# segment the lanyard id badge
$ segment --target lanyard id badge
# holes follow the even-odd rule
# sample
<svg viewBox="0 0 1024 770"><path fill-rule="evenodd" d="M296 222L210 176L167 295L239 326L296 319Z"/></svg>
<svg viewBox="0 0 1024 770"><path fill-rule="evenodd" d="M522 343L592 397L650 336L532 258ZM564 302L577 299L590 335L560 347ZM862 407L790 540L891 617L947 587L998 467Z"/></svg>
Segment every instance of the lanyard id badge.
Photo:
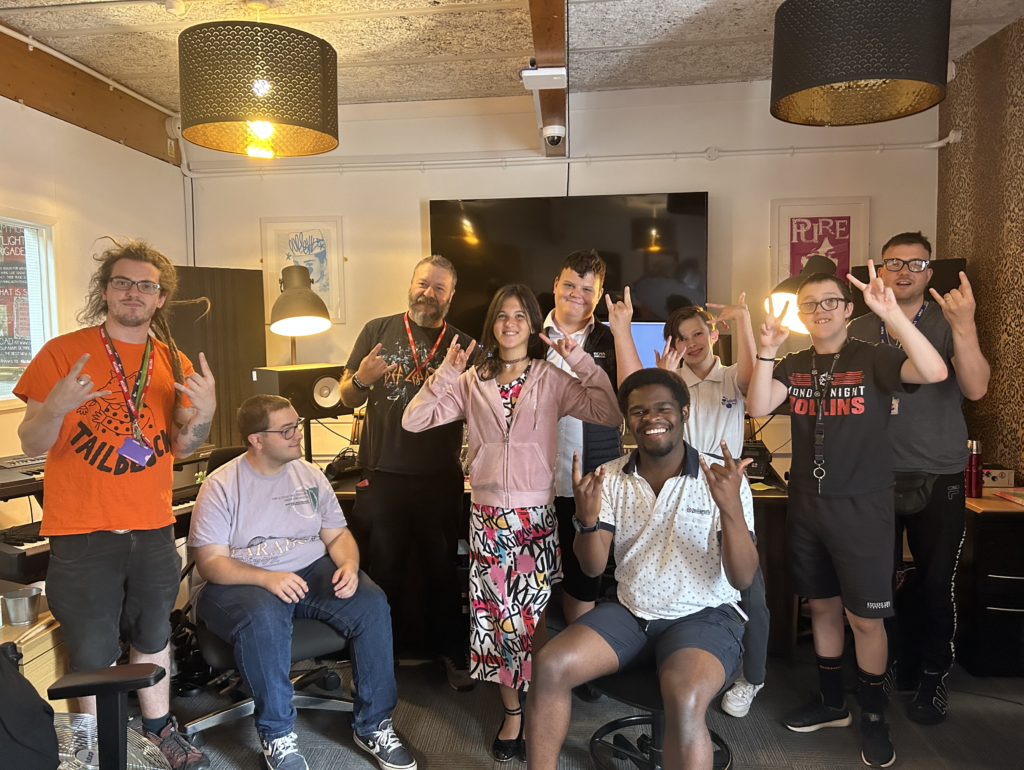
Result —
<svg viewBox="0 0 1024 770"><path fill-rule="evenodd" d="M819 381L816 357L816 351L812 353L812 381L816 409L814 435L814 467L812 473L817 482L818 493L820 496L822 483L826 473L824 462L824 406L831 393L834 369L848 340L845 340L839 352L835 353L829 370Z"/></svg>
<svg viewBox="0 0 1024 770"><path fill-rule="evenodd" d="M105 327L101 325L99 329L104 348L125 401L132 427L132 437L126 437L121 447L116 450L118 454L144 467L152 457L154 450L143 434L140 422L140 415L152 378L154 359L152 341L148 336L134 389L129 391L126 374L122 363L112 341L105 331Z"/></svg>
<svg viewBox="0 0 1024 770"><path fill-rule="evenodd" d="M445 321L440 334L422 364L420 362L417 354L416 347L409 321L408 312L404 317L404 322L415 368L406 378L406 380L418 385L426 379L425 374L425 370L434 356L447 330L447 323Z"/></svg>

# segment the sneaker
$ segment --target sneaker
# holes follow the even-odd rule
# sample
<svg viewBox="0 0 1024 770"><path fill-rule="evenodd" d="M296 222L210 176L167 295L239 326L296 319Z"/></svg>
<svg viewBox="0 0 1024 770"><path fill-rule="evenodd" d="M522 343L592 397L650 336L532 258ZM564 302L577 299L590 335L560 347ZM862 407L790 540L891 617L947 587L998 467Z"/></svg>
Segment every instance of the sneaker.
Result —
<svg viewBox="0 0 1024 770"><path fill-rule="evenodd" d="M375 731L365 736L361 736L354 731L353 735L356 745L374 756L382 770L416 770L417 763L403 746L393 729L391 717L383 720Z"/></svg>
<svg viewBox="0 0 1024 770"><path fill-rule="evenodd" d="M294 731L284 736L268 741L260 737L260 741L267 765L272 770L309 770L306 761L299 751L297 744L297 736Z"/></svg>
<svg viewBox="0 0 1024 770"><path fill-rule="evenodd" d="M896 757L895 751L890 738L889 728L882 714L867 712L861 714L862 758L865 765L872 767L888 767L895 763Z"/></svg>
<svg viewBox="0 0 1024 770"><path fill-rule="evenodd" d="M852 716L845 704L840 708L829 707L825 705L820 693L816 698L807 704L791 712L785 717L784 722L788 729L798 732L813 732L823 728L832 727L846 727L852 724Z"/></svg>
<svg viewBox="0 0 1024 770"><path fill-rule="evenodd" d="M177 729L176 721L173 717L159 733L153 733L143 729L144 736L158 748L167 760L172 770L208 770L210 766L209 759L197 748L190 743Z"/></svg>
<svg viewBox="0 0 1024 770"><path fill-rule="evenodd" d="M886 672L886 682L887 696L892 692L900 694L916 693L920 685L920 673L911 666L892 661L889 665Z"/></svg>
<svg viewBox="0 0 1024 770"><path fill-rule="evenodd" d="M908 706L908 716L911 720L920 724L931 725L937 724L945 718L948 705L948 693L945 682L948 672L933 672L925 671L919 688L916 695Z"/></svg>
<svg viewBox="0 0 1024 770"><path fill-rule="evenodd" d="M750 683L741 676L723 696L721 706L726 713L738 718L746 716L749 711L753 701L759 691L764 687L764 683L756 685Z"/></svg>
<svg viewBox="0 0 1024 770"><path fill-rule="evenodd" d="M442 660L449 685L458 692L467 692L472 690L476 683L469 675L469 655L468 650L464 649L453 655L443 655Z"/></svg>

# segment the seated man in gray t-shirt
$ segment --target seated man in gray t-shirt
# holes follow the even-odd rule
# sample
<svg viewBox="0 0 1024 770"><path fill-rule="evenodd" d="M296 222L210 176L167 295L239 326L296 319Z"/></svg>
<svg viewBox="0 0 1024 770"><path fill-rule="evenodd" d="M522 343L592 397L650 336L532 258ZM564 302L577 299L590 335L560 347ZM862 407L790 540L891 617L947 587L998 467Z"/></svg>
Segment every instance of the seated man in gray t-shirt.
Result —
<svg viewBox="0 0 1024 770"><path fill-rule="evenodd" d="M256 725L267 764L273 770L308 770L293 729L295 718L289 675L293 619L312 618L325 622L350 640L354 689L354 743L374 756L382 770L415 770L416 764L393 732L391 714L398 700L393 665L390 611L384 592L359 569L359 552L329 482L318 468L302 460L302 437L299 417L286 398L261 394L247 399L238 411L238 426L249 450L206 478L194 507L189 543L195 550L196 565L202 584L196 591L195 605L198 618L212 631L232 645L240 673L252 691L256 709Z"/></svg>

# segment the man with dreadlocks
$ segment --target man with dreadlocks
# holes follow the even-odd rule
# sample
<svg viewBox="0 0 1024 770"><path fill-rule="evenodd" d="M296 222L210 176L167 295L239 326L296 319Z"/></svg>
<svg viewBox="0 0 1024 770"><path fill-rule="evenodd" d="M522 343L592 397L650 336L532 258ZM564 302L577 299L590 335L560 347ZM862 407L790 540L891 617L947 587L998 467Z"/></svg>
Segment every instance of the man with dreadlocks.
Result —
<svg viewBox="0 0 1024 770"><path fill-rule="evenodd" d="M174 545L171 503L173 461L193 454L208 434L215 407L214 379L203 354L199 353L200 374L176 348L168 323L169 306L173 303L177 279L173 263L143 242L115 243L97 258L98 269L90 281L87 304L77 317L83 328L50 340L31 361L14 391L28 405L18 432L25 455L46 455L46 488L41 533L51 540L46 591L49 607L60 624L73 671L111 666L121 655L120 636L130 645L131 663L154 663L169 671L169 617L177 595L181 562ZM174 770L198 770L209 767L208 759L181 736L169 711L169 678L138 692L145 736L160 748ZM80 699L81 708L95 715L95 699Z"/></svg>

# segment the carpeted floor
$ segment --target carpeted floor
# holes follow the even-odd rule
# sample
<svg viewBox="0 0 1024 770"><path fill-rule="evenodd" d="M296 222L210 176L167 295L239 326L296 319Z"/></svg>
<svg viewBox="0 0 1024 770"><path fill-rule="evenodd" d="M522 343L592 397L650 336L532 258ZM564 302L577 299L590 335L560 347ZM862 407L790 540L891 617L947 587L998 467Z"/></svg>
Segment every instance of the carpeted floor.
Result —
<svg viewBox="0 0 1024 770"><path fill-rule="evenodd" d="M1024 770L1024 679L976 679L957 667L950 678L951 702L949 718L940 726L926 727L910 722L904 714L908 696L895 696L889 715L899 768L930 770ZM857 726L802 735L785 730L780 718L816 690L816 672L809 638L801 641L793 660L769 659L767 683L746 719L736 719L724 714L716 704L709 716L709 724L729 743L734 755L734 768L825 770L862 767ZM431 663L402 664L397 673L400 701L394 716L395 727L421 767L448 770L480 770L501 767L490 758L487 750L502 720L500 704L495 686L479 685L470 693L457 693L447 686L442 669ZM313 770L376 769L371 757L353 747L349 716L323 712L301 711L296 726L304 755ZM206 731L203 743L215 770L256 770L264 767L251 717ZM606 697L593 704L573 699L573 720L558 766L564 770L594 768L588 750L590 735L602 724L633 710ZM225 696L204 694L192 699L177 698L172 707L183 721L191 719L227 703ZM509 763L506 770L516 770L518 763Z"/></svg>

